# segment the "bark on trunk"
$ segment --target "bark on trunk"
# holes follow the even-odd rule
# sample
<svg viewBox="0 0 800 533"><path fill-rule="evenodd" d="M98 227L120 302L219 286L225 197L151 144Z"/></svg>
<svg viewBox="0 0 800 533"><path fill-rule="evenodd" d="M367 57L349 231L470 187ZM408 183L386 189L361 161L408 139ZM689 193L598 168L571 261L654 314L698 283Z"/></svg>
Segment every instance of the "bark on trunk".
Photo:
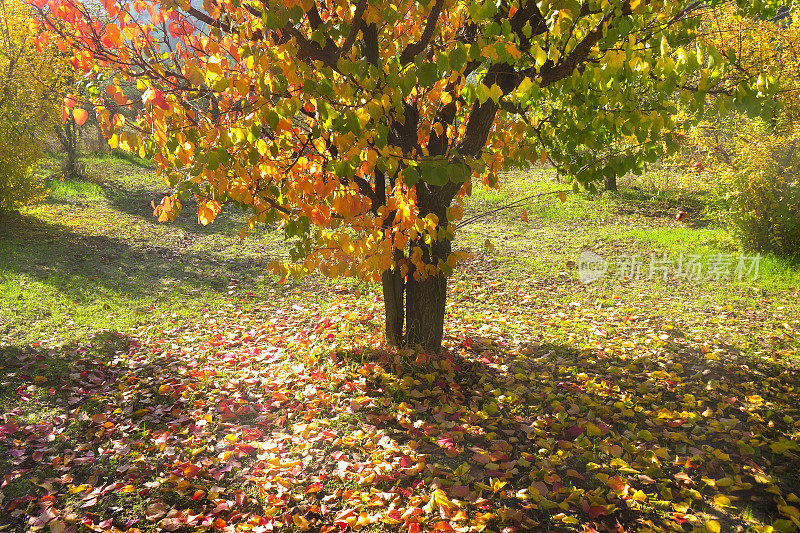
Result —
<svg viewBox="0 0 800 533"><path fill-rule="evenodd" d="M425 350L431 352L440 352L443 332L447 284L447 276L441 272L434 276L429 276L421 280L416 280L412 270L406 284L406 344L413 347L419 345ZM423 257L426 263L437 265L440 259L445 261L451 252L451 243L448 239L434 243Z"/></svg>
<svg viewBox="0 0 800 533"><path fill-rule="evenodd" d="M67 159L63 166L62 170L66 178L71 179L79 177L79 172L77 164L77 125L71 120L61 125L57 125L56 130L57 136L62 147L66 153Z"/></svg>
<svg viewBox="0 0 800 533"><path fill-rule="evenodd" d="M436 276L430 276L420 282L410 276L406 287L407 295L407 325L406 344L413 347L419 345L426 351L433 352L440 352L443 334L447 281L447 277L441 273Z"/></svg>
<svg viewBox="0 0 800 533"><path fill-rule="evenodd" d="M617 185L617 177L615 173L614 175L610 176L605 176L604 181L604 186L606 191L615 192L618 190Z"/></svg>
<svg viewBox="0 0 800 533"><path fill-rule="evenodd" d="M382 277L383 292L385 307L385 332L387 344L393 347L401 347L403 343L404 311L404 296L405 284L399 266L393 270L389 269L383 272Z"/></svg>

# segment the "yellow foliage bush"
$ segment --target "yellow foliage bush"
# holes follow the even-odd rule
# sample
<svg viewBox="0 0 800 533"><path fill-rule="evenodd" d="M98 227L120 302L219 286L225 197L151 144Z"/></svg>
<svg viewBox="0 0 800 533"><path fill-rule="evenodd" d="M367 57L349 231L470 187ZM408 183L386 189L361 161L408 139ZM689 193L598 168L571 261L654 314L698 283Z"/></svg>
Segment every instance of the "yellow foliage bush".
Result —
<svg viewBox="0 0 800 533"><path fill-rule="evenodd" d="M37 46L38 31L34 24L29 24L33 11L23 0L0 0L0 210L12 209L41 199L45 193L43 181L32 170L40 155L45 137L59 118L59 99L65 71L64 64L53 45L41 43Z"/></svg>
<svg viewBox="0 0 800 533"><path fill-rule="evenodd" d="M722 5L704 14L704 43L736 58L735 76L751 80L759 91L768 91L767 87L777 88L772 98L778 111L765 120L752 118L743 113L732 113L707 119L686 132L676 162L685 169L685 185L709 192L709 204L712 214L728 222L745 246L754 250L771 252L786 256L800 256L800 130L800 47L800 17L787 17L778 21L751 19L737 15L730 6ZM709 108L720 104L720 100L709 99Z"/></svg>
<svg viewBox="0 0 800 533"><path fill-rule="evenodd" d="M727 203L729 207L728 218L746 246L755 250L771 252L784 256L800 256L800 135L779 135L767 132L763 128L737 143L736 149L737 159L725 168L720 185L728 186Z"/></svg>

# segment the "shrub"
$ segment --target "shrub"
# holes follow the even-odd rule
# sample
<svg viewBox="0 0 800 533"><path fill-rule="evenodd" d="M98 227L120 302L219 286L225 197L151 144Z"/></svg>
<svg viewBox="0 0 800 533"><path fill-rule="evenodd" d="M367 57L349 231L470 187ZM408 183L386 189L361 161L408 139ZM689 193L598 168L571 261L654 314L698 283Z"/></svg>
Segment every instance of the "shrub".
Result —
<svg viewBox="0 0 800 533"><path fill-rule="evenodd" d="M54 44L38 41L38 30L30 22L34 12L24 0L0 0L0 19L2 26L0 33L0 210L8 210L41 199L45 194L43 181L32 170L40 154L44 139L58 119L59 95L63 91L64 75L66 62L60 58Z"/></svg>
<svg viewBox="0 0 800 533"><path fill-rule="evenodd" d="M728 217L733 227L746 246L755 250L769 252L788 257L800 256L800 135L783 136L756 130L745 140L740 140L735 148L737 161L723 172L720 185L729 189L726 195L728 210Z"/></svg>
<svg viewBox="0 0 800 533"><path fill-rule="evenodd" d="M39 144L32 139L22 139L0 129L0 211L8 210L43 199L46 194L45 184L42 177L32 171L40 156Z"/></svg>

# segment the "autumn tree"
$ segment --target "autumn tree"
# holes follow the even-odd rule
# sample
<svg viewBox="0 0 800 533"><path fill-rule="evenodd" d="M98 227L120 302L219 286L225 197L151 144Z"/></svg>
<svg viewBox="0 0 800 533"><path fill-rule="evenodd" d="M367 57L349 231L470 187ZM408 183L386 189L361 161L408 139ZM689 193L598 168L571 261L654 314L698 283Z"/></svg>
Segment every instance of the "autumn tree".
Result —
<svg viewBox="0 0 800 533"><path fill-rule="evenodd" d="M695 186L707 190L712 214L726 222L745 247L762 252L770 252L790 257L800 255L800 184L797 179L800 162L796 153L800 131L800 50L797 45L800 34L800 21L787 10L781 10L771 19L743 15L727 5L722 5L703 13L699 38L714 48L726 52L732 64L725 84L732 87L743 78L757 80L757 87L773 88L766 113L756 117L752 116L758 105L749 105L751 113L730 113L723 117L713 116L700 121L688 130L682 149L676 153L676 162L690 169L687 179ZM726 105L725 101L707 98L707 106Z"/></svg>
<svg viewBox="0 0 800 533"><path fill-rule="evenodd" d="M281 276L300 276L315 269L330 277L351 276L383 283L387 342L439 350L442 341L447 279L466 254L453 248L453 241L472 182L496 188L501 169L548 160L577 187L592 186L610 172L621 175L657 158L672 146L677 127L675 93L690 110L699 107L727 69L727 57L694 41L699 12L720 3L670 0L575 0L512 1L414 0L284 0L204 0L201 5L183 0L104 0L107 22L99 22L79 0L32 0L53 31L74 50L74 64L87 72L112 64L143 91L144 111L132 125L113 109L97 106L112 143L154 158L164 179L175 189L155 210L161 221L174 218L189 195L197 199L199 222L210 223L226 203L238 204L252 210L248 225L277 222L294 242L290 263L271 265ZM725 94L731 106L759 94L754 80L746 80ZM129 103L118 87L112 83L106 89L120 107ZM739 1L740 7L760 12L770 3Z"/></svg>
<svg viewBox="0 0 800 533"><path fill-rule="evenodd" d="M44 185L39 178L32 173L32 167L38 159L45 136L57 121L60 108L60 98L51 97L59 93L61 86L61 64L57 58L58 51L54 47L45 45L38 41L38 32L29 26L29 19L34 13L31 7L22 0L0 0L0 210L12 209L39 199L44 193Z"/></svg>

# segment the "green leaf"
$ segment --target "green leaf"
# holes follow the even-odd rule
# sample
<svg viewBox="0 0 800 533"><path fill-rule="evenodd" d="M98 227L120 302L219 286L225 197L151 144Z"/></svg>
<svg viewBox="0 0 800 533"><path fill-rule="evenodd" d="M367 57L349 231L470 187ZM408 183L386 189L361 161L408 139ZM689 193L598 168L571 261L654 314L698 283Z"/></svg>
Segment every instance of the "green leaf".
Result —
<svg viewBox="0 0 800 533"><path fill-rule="evenodd" d="M428 88L432 86L439 78L437 65L433 63L425 63L418 68L417 75L418 81L421 86Z"/></svg>
<svg viewBox="0 0 800 533"><path fill-rule="evenodd" d="M421 176L419 172L415 166L408 166L402 171L402 175L403 181L407 186L411 187L415 185L419 182Z"/></svg>
<svg viewBox="0 0 800 533"><path fill-rule="evenodd" d="M437 186L444 186L448 181L448 162L445 160L429 160L427 161L420 161L419 166L420 176L421 180L429 184Z"/></svg>
<svg viewBox="0 0 800 533"><path fill-rule="evenodd" d="M450 69L453 71L461 71L464 67L468 59L466 49L462 43L458 43L454 48L450 54L449 59Z"/></svg>

